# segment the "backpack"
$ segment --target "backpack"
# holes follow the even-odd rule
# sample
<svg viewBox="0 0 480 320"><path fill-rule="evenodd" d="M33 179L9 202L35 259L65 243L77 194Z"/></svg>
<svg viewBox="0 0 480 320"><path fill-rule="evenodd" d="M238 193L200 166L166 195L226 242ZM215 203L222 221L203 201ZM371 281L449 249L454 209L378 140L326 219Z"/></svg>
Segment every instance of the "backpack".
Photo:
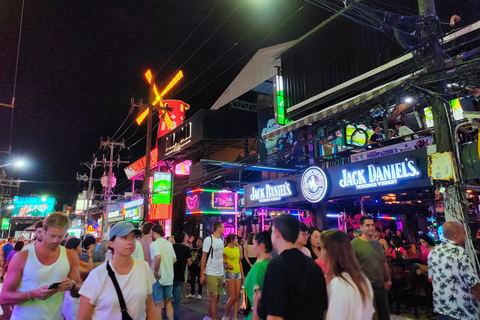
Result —
<svg viewBox="0 0 480 320"><path fill-rule="evenodd" d="M213 258L213 237L212 235L208 236L210 237L211 243L210 248L207 254L205 265L205 269L206 267L210 256L211 254ZM220 237L223 243L223 237Z"/></svg>

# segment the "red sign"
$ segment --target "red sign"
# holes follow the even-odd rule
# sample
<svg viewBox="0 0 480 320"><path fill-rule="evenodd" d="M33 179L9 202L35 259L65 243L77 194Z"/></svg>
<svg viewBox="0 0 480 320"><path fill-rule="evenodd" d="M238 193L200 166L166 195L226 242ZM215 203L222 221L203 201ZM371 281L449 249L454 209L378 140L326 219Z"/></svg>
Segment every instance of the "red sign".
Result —
<svg viewBox="0 0 480 320"><path fill-rule="evenodd" d="M150 204L150 210L149 217L148 215L149 220L160 220L169 219L169 214L171 205L165 204Z"/></svg>
<svg viewBox="0 0 480 320"><path fill-rule="evenodd" d="M141 174L144 172L146 165L146 158L145 156L143 157L124 169L125 172L128 179L132 179L132 178ZM150 167L152 168L157 164L158 160L158 150L156 147L155 149L151 151L150 156L151 160L150 163L151 163Z"/></svg>
<svg viewBox="0 0 480 320"><path fill-rule="evenodd" d="M167 103L170 108L173 108L173 111L167 112L159 112L160 120L160 125L158 130L157 139L163 136L169 132L177 127L185 121L185 111L191 107L183 101L175 100L162 100L164 107Z"/></svg>

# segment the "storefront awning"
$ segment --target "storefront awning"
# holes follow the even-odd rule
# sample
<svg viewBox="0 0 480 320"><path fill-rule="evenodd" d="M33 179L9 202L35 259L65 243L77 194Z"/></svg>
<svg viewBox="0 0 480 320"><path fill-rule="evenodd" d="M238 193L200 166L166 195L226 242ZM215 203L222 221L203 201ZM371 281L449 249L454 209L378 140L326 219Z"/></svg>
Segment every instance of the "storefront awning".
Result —
<svg viewBox="0 0 480 320"><path fill-rule="evenodd" d="M201 159L201 162L204 163L211 165L220 166L223 168L237 168L244 167L245 170L257 171L268 172L289 173L293 173L298 172L298 169L293 169L273 167L266 166L248 165L244 163L224 161Z"/></svg>
<svg viewBox="0 0 480 320"><path fill-rule="evenodd" d="M412 75L408 75L383 85L336 104L317 112L304 117L289 124L271 131L263 135L263 138L266 139L281 135L281 134L295 130L307 125L313 124L315 122L323 119L327 117L347 110L356 105L364 103L377 98L389 91L401 85L413 77Z"/></svg>

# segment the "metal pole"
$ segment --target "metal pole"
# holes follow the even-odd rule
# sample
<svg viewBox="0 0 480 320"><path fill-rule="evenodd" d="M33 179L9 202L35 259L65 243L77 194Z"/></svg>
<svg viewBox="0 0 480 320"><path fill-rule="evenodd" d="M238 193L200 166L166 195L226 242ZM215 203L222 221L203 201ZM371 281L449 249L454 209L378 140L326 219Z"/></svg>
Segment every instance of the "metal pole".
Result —
<svg viewBox="0 0 480 320"><path fill-rule="evenodd" d="M147 118L147 126L146 149L146 161L144 177L143 183L144 205L144 212L143 221L144 223L148 221L149 207L149 201L150 195L149 188L149 184L151 172L150 168L151 164L151 159L150 155L151 149L151 142L152 136L151 138L152 124L152 114L154 110L149 103L148 107L149 111Z"/></svg>

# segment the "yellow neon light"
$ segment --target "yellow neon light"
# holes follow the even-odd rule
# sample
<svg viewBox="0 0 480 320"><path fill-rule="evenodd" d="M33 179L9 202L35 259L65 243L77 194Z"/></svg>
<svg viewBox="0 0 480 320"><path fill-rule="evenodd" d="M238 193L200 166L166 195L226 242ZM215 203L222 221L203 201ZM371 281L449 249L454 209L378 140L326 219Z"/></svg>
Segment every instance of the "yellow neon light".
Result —
<svg viewBox="0 0 480 320"><path fill-rule="evenodd" d="M150 69L149 68L145 74L145 77L149 84L151 84L152 78L152 74ZM158 96L158 93L157 94Z"/></svg>
<svg viewBox="0 0 480 320"><path fill-rule="evenodd" d="M179 81L183 78L183 72L181 71L179 71L162 92L160 95L162 97Z"/></svg>
<svg viewBox="0 0 480 320"><path fill-rule="evenodd" d="M140 125L148 114L149 113L149 109L147 109L143 111L136 119L137 124Z"/></svg>
<svg viewBox="0 0 480 320"><path fill-rule="evenodd" d="M158 90L156 86L156 84L154 84L153 87L153 91L155 94L157 100L159 100L159 94Z"/></svg>

